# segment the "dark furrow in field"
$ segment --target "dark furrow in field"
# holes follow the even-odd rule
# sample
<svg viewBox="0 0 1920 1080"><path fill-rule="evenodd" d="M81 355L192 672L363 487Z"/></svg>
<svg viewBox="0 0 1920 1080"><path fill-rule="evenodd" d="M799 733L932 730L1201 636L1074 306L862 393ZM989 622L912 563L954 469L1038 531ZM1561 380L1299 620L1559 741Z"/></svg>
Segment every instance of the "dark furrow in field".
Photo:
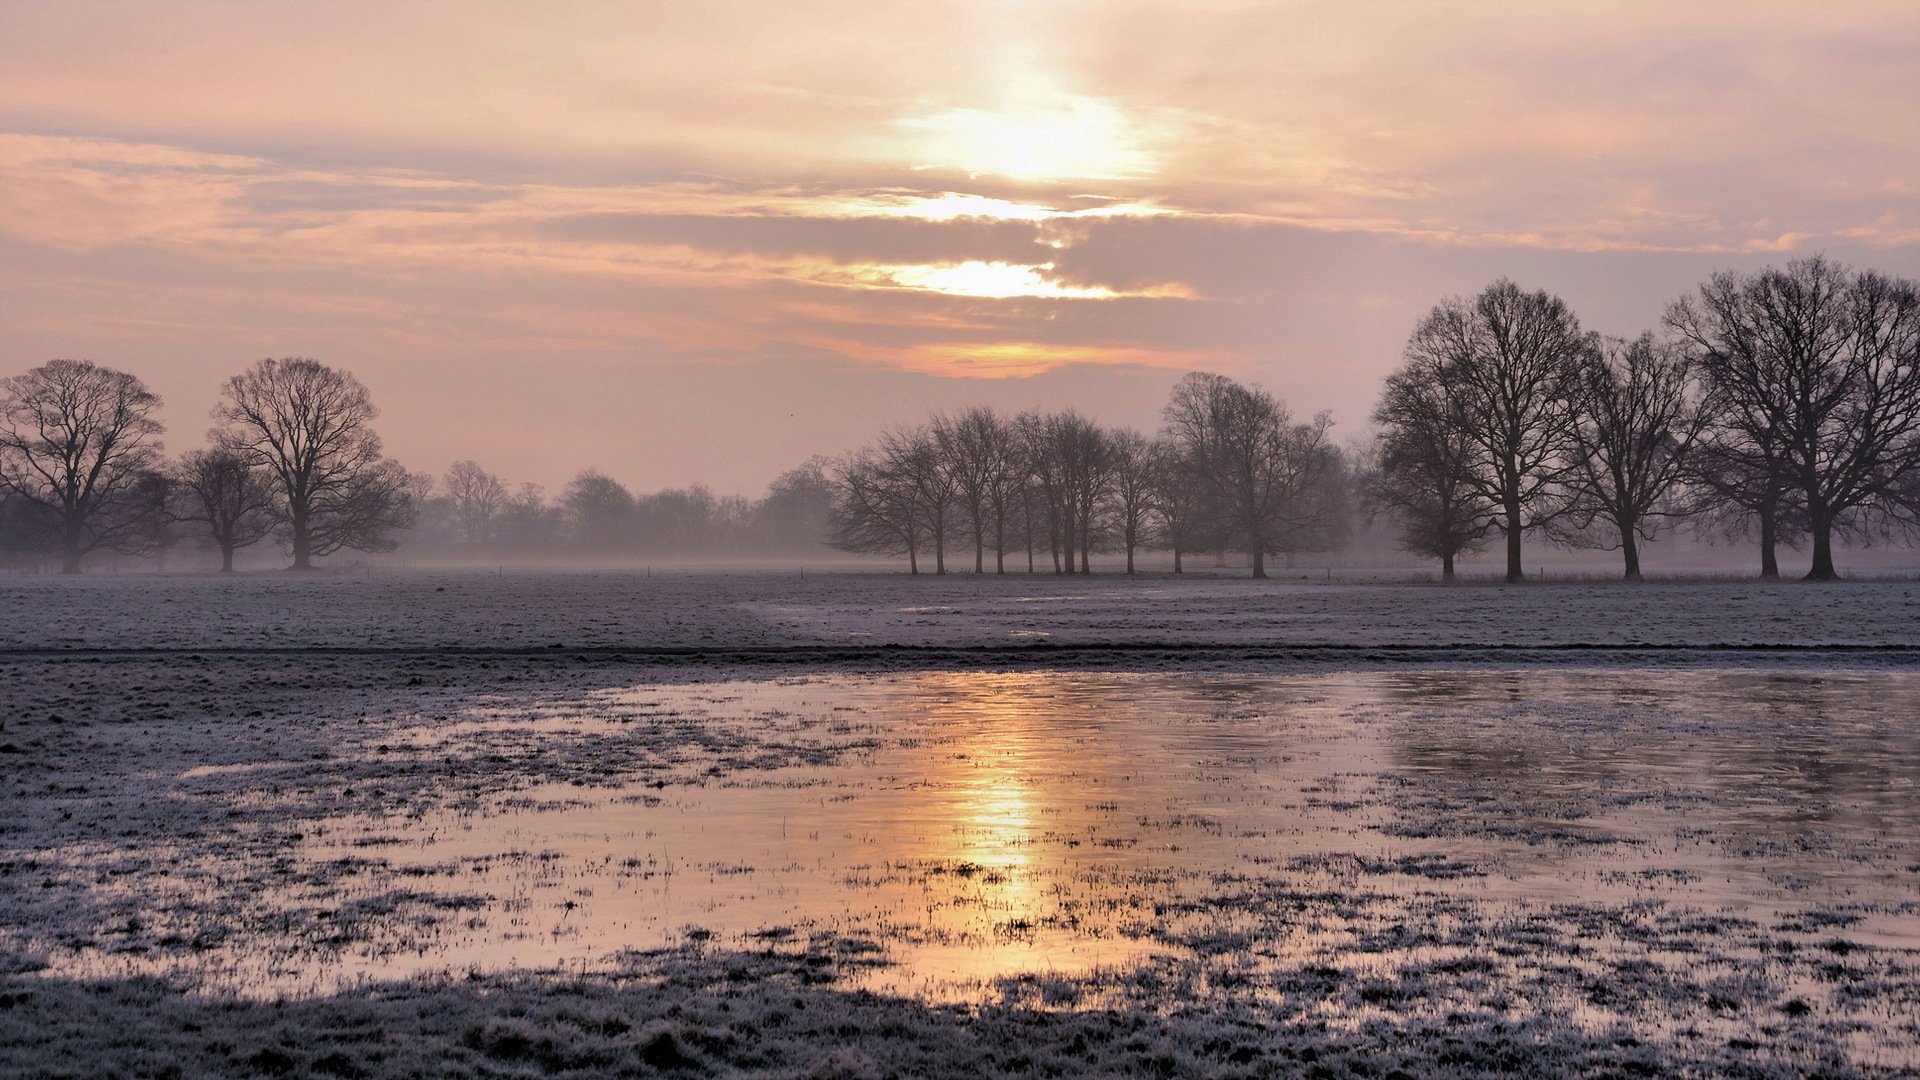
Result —
<svg viewBox="0 0 1920 1080"><path fill-rule="evenodd" d="M1880 662L1905 663L1920 661L1920 645L1902 644L1818 643L1561 643L1537 644L1292 643L1269 645L1229 645L1204 643L1107 642L964 645L575 646L558 643L545 646L416 646L0 647L0 659L335 656L408 658L415 657L590 658L640 661L835 664L869 661L972 659L1051 662L1116 655L1194 659L1367 661L1376 659L1400 662L1468 660L1486 655L1510 663L1534 657L1558 659L1577 656L1584 662L1636 661L1648 658L1810 656L1829 658L1864 657Z"/></svg>

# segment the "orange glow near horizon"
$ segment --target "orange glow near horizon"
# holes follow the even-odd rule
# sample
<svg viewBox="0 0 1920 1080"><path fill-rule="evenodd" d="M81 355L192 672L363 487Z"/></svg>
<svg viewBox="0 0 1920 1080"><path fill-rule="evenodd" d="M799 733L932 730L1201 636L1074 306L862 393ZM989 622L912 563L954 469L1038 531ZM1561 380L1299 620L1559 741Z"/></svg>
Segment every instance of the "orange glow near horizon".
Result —
<svg viewBox="0 0 1920 1080"><path fill-rule="evenodd" d="M813 9L736 0L684 7L367 0L318 5L0 3L0 375L58 356L86 356L138 372L165 398L175 432L196 432L222 377L257 356L311 354L360 372L391 419L394 453L428 471L500 448L525 460L524 478L556 486L587 462L635 461L629 481L753 490L808 455L839 453L885 425L975 402L1082 410L1111 422L1152 427L1170 381L1197 365L1273 387L1301 414L1329 409L1357 435L1414 322L1437 301L1503 275L1563 294L1594 330L1633 336L1705 275L1816 251L1901 276L1920 277L1920 126L1910 59L1920 48L1920 10L1896 0L1824 7L1760 0L1730 19L1721 5L1355 5L1343 3L859 3ZM525 411L566 419L563 441L519 431Z"/></svg>

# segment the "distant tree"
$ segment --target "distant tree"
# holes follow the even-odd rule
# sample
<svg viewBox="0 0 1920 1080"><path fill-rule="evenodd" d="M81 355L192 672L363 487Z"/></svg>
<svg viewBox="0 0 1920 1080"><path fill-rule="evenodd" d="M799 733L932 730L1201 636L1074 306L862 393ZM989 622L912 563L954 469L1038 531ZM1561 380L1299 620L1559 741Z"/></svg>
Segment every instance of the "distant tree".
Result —
<svg viewBox="0 0 1920 1080"><path fill-rule="evenodd" d="M1164 436L1151 443L1152 465L1150 503L1159 520L1157 535L1171 550L1174 559L1173 570L1177 575L1184 572L1183 557L1186 552L1197 550L1203 545L1202 528L1210 513L1206 494L1199 480L1197 466L1184 448L1175 441Z"/></svg>
<svg viewBox="0 0 1920 1080"><path fill-rule="evenodd" d="M825 458L815 457L783 473L771 483L767 494L754 509L754 529L769 547L778 550L806 549L829 543L832 532L832 517L835 493L833 482L828 473L831 463Z"/></svg>
<svg viewBox="0 0 1920 1080"><path fill-rule="evenodd" d="M392 550L397 533L413 523L414 509L407 470L383 455L381 441L370 425L378 414L367 389L349 372L333 369L311 358L266 359L227 381L213 415L219 426L215 440L239 452L249 463L265 470L279 489L276 505L292 548L293 570L312 570L312 560L345 549L374 552Z"/></svg>
<svg viewBox="0 0 1920 1080"><path fill-rule="evenodd" d="M1850 530L1867 541L1885 533L1887 522L1898 519L1904 491L1920 468L1920 291L1913 282L1868 272L1856 274L1819 256L1749 275L1724 272L1670 307L1666 323L1690 345L1715 406L1724 412L1716 428L1735 437L1733 448L1749 461L1777 452L1779 468L1798 490L1812 544L1811 580L1837 577L1832 550L1835 531Z"/></svg>
<svg viewBox="0 0 1920 1080"><path fill-rule="evenodd" d="M1573 544L1621 549L1626 580L1641 579L1638 541L1653 541L1663 525L1689 512L1681 495L1687 461L1703 429L1703 415L1691 386L1690 364L1683 353L1644 334L1633 340L1609 339L1581 361L1577 385L1578 410L1573 428L1573 469L1569 472L1567 509L1555 529ZM1612 536L1599 538L1590 526L1604 520Z"/></svg>
<svg viewBox="0 0 1920 1080"><path fill-rule="evenodd" d="M843 550L863 553L908 555L910 573L919 574L919 551L923 541L923 521L918 492L911 477L891 467L881 454L869 447L843 458L834 469L835 502L832 518L832 545Z"/></svg>
<svg viewBox="0 0 1920 1080"><path fill-rule="evenodd" d="M1264 389L1246 387L1222 376L1195 372L1177 383L1164 412L1167 437L1178 446L1220 514L1224 515L1225 534L1236 538L1248 553L1254 578L1266 578L1265 557L1282 549L1278 545L1286 536L1312 526L1325 505L1313 495L1333 460L1325 452L1331 420L1324 412L1308 423L1295 423L1285 405Z"/></svg>
<svg viewBox="0 0 1920 1080"><path fill-rule="evenodd" d="M464 542L473 548L485 545L493 539L496 521L508 500L508 490L504 482L471 459L453 462L444 479L454 518Z"/></svg>
<svg viewBox="0 0 1920 1080"><path fill-rule="evenodd" d="M1484 549L1486 536L1495 523L1483 486L1475 482L1476 444L1469 438L1460 406L1427 362L1416 358L1389 376L1373 418L1380 431L1373 462L1362 484L1371 506L1391 514L1401 528L1401 549L1441 560L1443 581L1454 581L1457 557Z"/></svg>
<svg viewBox="0 0 1920 1080"><path fill-rule="evenodd" d="M577 475L567 486L561 498L561 504L576 543L587 550L604 553L622 549L630 544L635 508L635 499L628 489L599 470L589 469Z"/></svg>
<svg viewBox="0 0 1920 1080"><path fill-rule="evenodd" d="M1522 534L1545 526L1562 504L1552 498L1573 467L1573 420L1580 363L1594 345L1564 301L1543 291L1526 292L1503 277L1470 300L1454 299L1443 302L1418 324L1405 352L1412 378L1442 386L1457 410L1476 457L1468 477L1497 510L1496 524L1506 536L1507 581L1523 581Z"/></svg>
<svg viewBox="0 0 1920 1080"><path fill-rule="evenodd" d="M542 485L528 482L521 484L519 489L508 497L496 517L495 537L498 545L505 550L531 553L550 550L555 547L563 531L560 510L547 504Z"/></svg>
<svg viewBox="0 0 1920 1080"><path fill-rule="evenodd" d="M218 446L185 454L173 470L178 494L176 516L183 522L196 522L205 526L210 539L222 554L222 572L233 572L236 550L259 542L272 534L279 517L275 508L275 488L263 471L249 461L248 457L230 448Z"/></svg>
<svg viewBox="0 0 1920 1080"><path fill-rule="evenodd" d="M0 381L0 485L44 516L55 539L63 574L80 573L83 557L96 550L136 547L148 540L154 506L138 489L151 476L159 459L162 426L153 416L161 402L137 377L89 362L60 359Z"/></svg>
<svg viewBox="0 0 1920 1080"><path fill-rule="evenodd" d="M974 407L954 416L936 418L931 428L944 466L951 476L960 505L966 513L975 549L975 573L984 573L986 545L991 536L996 554L996 572L1004 573L1004 535L1006 507L1016 488L1012 482L1023 474L1013 430L989 407Z"/></svg>
<svg viewBox="0 0 1920 1080"><path fill-rule="evenodd" d="M880 467L898 484L911 493L920 534L929 538L933 546L936 574L946 574L945 556L959 493L958 482L944 460L936 437L929 427L895 428L883 434L878 442Z"/></svg>
<svg viewBox="0 0 1920 1080"><path fill-rule="evenodd" d="M667 489L635 498L633 536L637 544L649 551L716 553L725 541L727 532L725 519L730 511L705 485L695 484L683 489Z"/></svg>
<svg viewBox="0 0 1920 1080"><path fill-rule="evenodd" d="M1146 437L1131 429L1112 429L1105 434L1105 448L1111 482L1108 493L1115 531L1125 554L1126 573L1130 576L1136 574L1135 551L1149 540L1156 495L1159 489L1155 447Z"/></svg>
<svg viewBox="0 0 1920 1080"><path fill-rule="evenodd" d="M1072 531L1068 524L1068 497L1064 462L1054 443L1054 424L1047 415L1031 411L1020 414L1014 421L1023 470L1031 479L1023 496L1023 511L1027 525L1030 571L1032 544L1042 532L1046 536L1055 574L1071 573L1073 569Z"/></svg>

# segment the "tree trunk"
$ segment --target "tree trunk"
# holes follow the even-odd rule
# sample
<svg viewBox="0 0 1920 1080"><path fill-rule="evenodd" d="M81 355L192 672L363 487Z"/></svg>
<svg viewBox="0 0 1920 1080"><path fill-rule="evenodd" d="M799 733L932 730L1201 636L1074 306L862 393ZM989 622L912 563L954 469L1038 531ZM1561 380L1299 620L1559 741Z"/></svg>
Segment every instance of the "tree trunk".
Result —
<svg viewBox="0 0 1920 1080"><path fill-rule="evenodd" d="M1452 583L1455 579L1455 554L1450 551L1442 555L1442 582Z"/></svg>
<svg viewBox="0 0 1920 1080"><path fill-rule="evenodd" d="M1507 503L1505 508L1507 561L1506 581L1511 582L1524 581L1522 561L1521 534L1521 512L1517 501Z"/></svg>
<svg viewBox="0 0 1920 1080"><path fill-rule="evenodd" d="M293 564L290 569L297 571L307 571L312 569L311 534L304 511L295 511L291 519Z"/></svg>
<svg viewBox="0 0 1920 1080"><path fill-rule="evenodd" d="M1249 552L1252 571L1251 576L1256 579L1264 579L1268 576L1265 569L1265 563L1264 538L1256 533L1251 537Z"/></svg>
<svg viewBox="0 0 1920 1080"><path fill-rule="evenodd" d="M234 563L235 547L229 543L221 545L222 561L221 572L230 574L234 569Z"/></svg>
<svg viewBox="0 0 1920 1080"><path fill-rule="evenodd" d="M1003 511L995 510L995 525L996 575L1004 576L1006 572L1005 565L1005 516Z"/></svg>
<svg viewBox="0 0 1920 1080"><path fill-rule="evenodd" d="M1183 573L1182 558L1182 552L1180 547L1176 544L1173 549L1173 555L1174 559L1173 572L1179 574Z"/></svg>
<svg viewBox="0 0 1920 1080"><path fill-rule="evenodd" d="M1761 557L1761 570L1760 575L1762 579L1778 579L1780 574L1777 556L1777 516L1776 507L1771 501L1758 510Z"/></svg>
<svg viewBox="0 0 1920 1080"><path fill-rule="evenodd" d="M976 556L975 571L976 575L984 573L984 553L985 539L982 527L982 516L976 506L972 512L972 517Z"/></svg>
<svg viewBox="0 0 1920 1080"><path fill-rule="evenodd" d="M919 575L917 551L917 543L909 543L910 574Z"/></svg>
<svg viewBox="0 0 1920 1080"><path fill-rule="evenodd" d="M1630 581L1638 581L1642 579L1639 557L1634 531L1630 527L1621 529L1622 548L1625 566L1624 579Z"/></svg>
<svg viewBox="0 0 1920 1080"><path fill-rule="evenodd" d="M1836 580L1837 575L1832 556L1832 524L1831 515L1823 504L1809 498L1809 520L1812 536L1812 565L1806 577L1810 580Z"/></svg>
<svg viewBox="0 0 1920 1080"><path fill-rule="evenodd" d="M1126 575L1135 576L1135 538L1130 533L1126 538Z"/></svg>

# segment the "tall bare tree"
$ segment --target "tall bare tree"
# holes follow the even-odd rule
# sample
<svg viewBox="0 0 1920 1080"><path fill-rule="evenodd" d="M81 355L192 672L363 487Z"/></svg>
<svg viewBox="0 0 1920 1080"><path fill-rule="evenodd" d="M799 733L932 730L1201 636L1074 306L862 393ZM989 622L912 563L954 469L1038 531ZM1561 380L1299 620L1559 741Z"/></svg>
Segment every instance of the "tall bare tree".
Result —
<svg viewBox="0 0 1920 1080"><path fill-rule="evenodd" d="M157 509L141 496L143 478L154 472L159 460L161 425L153 416L161 402L137 377L86 361L57 359L23 374L0 380L0 487L11 492L48 519L57 539L62 573L79 574L84 556L96 550L142 544L148 532L146 517Z"/></svg>
<svg viewBox="0 0 1920 1080"><path fill-rule="evenodd" d="M411 524L414 513L407 470L383 455L381 441L370 425L378 414L367 389L349 372L333 369L311 358L265 359L227 381L212 416L220 426L215 438L269 473L279 488L278 505L290 543L295 571L312 569L312 560L340 550L385 551L396 546L395 533Z"/></svg>
<svg viewBox="0 0 1920 1080"><path fill-rule="evenodd" d="M496 520L508 501L508 488L498 477L484 469L475 460L454 461L444 478L455 520L466 544L476 547L486 544L492 539Z"/></svg>
<svg viewBox="0 0 1920 1080"><path fill-rule="evenodd" d="M923 541L923 524L918 494L911 478L891 468L880 454L868 447L843 458L833 469L834 502L831 520L833 545L843 550L882 554L907 554L911 574L919 574L919 551Z"/></svg>
<svg viewBox="0 0 1920 1080"><path fill-rule="evenodd" d="M1004 515L1011 488L1007 480L1016 473L1018 460L1008 426L988 407L974 407L954 416L937 417L930 428L943 466L951 478L959 504L966 512L974 545L975 573L984 573L986 547L991 532L996 554L997 572L1004 573Z"/></svg>
<svg viewBox="0 0 1920 1080"><path fill-rule="evenodd" d="M1733 414L1729 428L1769 440L1801 498L1812 543L1811 579L1836 578L1832 547L1835 531L1852 528L1869 537L1875 516L1897 512L1902 494L1920 467L1920 291L1913 282L1868 272L1858 274L1819 256L1749 275L1723 272L1669 309L1667 323L1690 344L1717 405Z"/></svg>
<svg viewBox="0 0 1920 1080"><path fill-rule="evenodd" d="M889 430L878 441L880 467L896 482L912 493L920 532L932 542L936 574L945 575L946 569L945 556L959 498L959 484L941 454L938 439L928 425Z"/></svg>
<svg viewBox="0 0 1920 1080"><path fill-rule="evenodd" d="M174 471L181 498L177 518L205 525L210 538L221 553L223 572L233 572L236 550L253 545L271 535L277 523L274 487L262 470L250 462L246 456L230 448L218 446L209 449L192 451L182 457Z"/></svg>
<svg viewBox="0 0 1920 1080"><path fill-rule="evenodd" d="M1496 507L1496 523L1506 537L1507 581L1523 581L1522 533L1545 526L1561 504L1552 498L1572 467L1574 402L1580 361L1595 346L1564 301L1543 291L1527 292L1503 277L1471 299L1445 300L1417 325L1405 353L1414 377L1442 386L1462 419L1464 433L1474 449L1473 485Z"/></svg>
<svg viewBox="0 0 1920 1080"><path fill-rule="evenodd" d="M1183 447L1171 439L1163 436L1154 440L1151 446L1152 465L1150 503L1159 520L1158 536L1173 553L1173 573L1184 573L1184 554L1199 548L1202 527L1208 515L1207 497L1197 475L1197 468Z"/></svg>
<svg viewBox="0 0 1920 1080"><path fill-rule="evenodd" d="M1163 412L1167 436L1179 446L1229 525L1229 534L1247 549L1254 578L1266 578L1265 559L1291 531L1309 527L1321 506L1309 496L1333 460L1324 452L1332 418L1323 412L1307 423L1295 423L1285 405L1264 389L1246 387L1217 374L1191 373L1177 383Z"/></svg>
<svg viewBox="0 0 1920 1080"><path fill-rule="evenodd" d="M1483 487L1475 482L1476 444L1470 438L1458 403L1424 360L1414 360L1389 376L1373 418L1381 433L1363 484L1371 507L1387 511L1401 526L1401 549L1441 560L1443 581L1454 581L1458 556L1480 551L1495 520Z"/></svg>
<svg viewBox="0 0 1920 1080"><path fill-rule="evenodd" d="M1691 366L1684 353L1645 334L1634 340L1609 339L1582 361L1578 383L1578 410L1573 428L1573 468L1569 476L1567 510L1556 527L1560 536L1582 546L1617 547L1623 554L1625 579L1641 579L1638 541L1652 541L1663 526L1689 510L1681 495L1687 461L1704 427L1704 415L1691 386ZM1590 528L1603 519L1612 535L1602 540Z"/></svg>
<svg viewBox="0 0 1920 1080"><path fill-rule="evenodd" d="M1130 429L1112 429L1106 433L1105 444L1110 480L1108 493L1114 530L1125 554L1126 573L1131 577L1136 573L1135 552L1149 540L1158 486L1157 460L1154 446L1144 435Z"/></svg>

